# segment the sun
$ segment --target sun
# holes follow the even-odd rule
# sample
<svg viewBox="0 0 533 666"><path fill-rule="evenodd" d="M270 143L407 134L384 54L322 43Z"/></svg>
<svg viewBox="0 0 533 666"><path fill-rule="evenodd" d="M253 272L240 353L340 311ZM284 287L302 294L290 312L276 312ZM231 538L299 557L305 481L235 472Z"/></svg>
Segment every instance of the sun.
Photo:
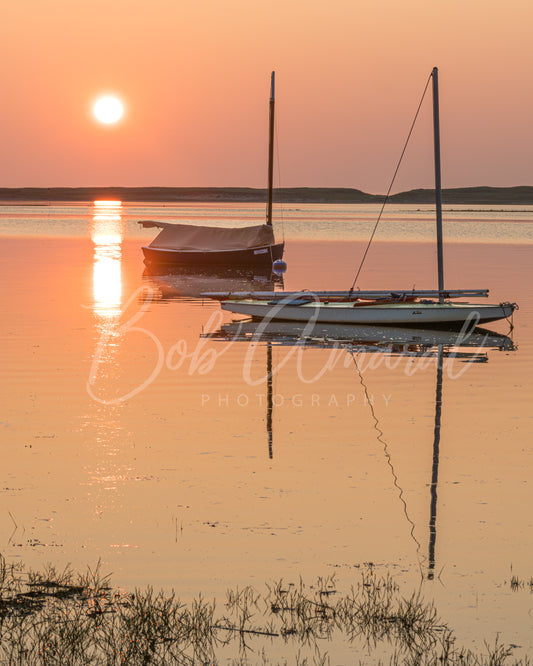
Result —
<svg viewBox="0 0 533 666"><path fill-rule="evenodd" d="M113 124L118 122L122 118L124 111L124 107L121 101L115 96L106 95L97 99L93 106L93 114L98 121L104 124Z"/></svg>

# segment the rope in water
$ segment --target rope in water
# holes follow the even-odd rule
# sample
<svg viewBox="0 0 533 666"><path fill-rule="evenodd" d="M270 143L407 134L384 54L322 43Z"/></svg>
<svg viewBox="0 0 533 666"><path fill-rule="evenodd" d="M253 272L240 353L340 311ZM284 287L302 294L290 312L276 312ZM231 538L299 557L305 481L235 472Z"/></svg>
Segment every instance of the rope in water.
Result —
<svg viewBox="0 0 533 666"><path fill-rule="evenodd" d="M353 282L349 292L349 297L351 297L364 263L384 210L390 196L390 194L405 153L413 131L425 96L432 76L431 73L427 81L408 134L407 138L405 142L398 162L391 181L374 227Z"/></svg>

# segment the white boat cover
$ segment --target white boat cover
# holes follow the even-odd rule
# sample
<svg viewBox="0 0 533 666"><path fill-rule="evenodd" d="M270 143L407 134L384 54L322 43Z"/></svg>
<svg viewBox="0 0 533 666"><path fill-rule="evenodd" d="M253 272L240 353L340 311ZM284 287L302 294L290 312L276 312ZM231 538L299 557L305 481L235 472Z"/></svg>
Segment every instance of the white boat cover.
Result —
<svg viewBox="0 0 533 666"><path fill-rule="evenodd" d="M190 225L182 224L164 223L146 220L138 222L144 227L157 227L162 229L155 239L150 243L149 247L156 248L189 251L218 251L247 249L261 247L274 244L274 237L273 228L267 224L240 228L228 228Z"/></svg>

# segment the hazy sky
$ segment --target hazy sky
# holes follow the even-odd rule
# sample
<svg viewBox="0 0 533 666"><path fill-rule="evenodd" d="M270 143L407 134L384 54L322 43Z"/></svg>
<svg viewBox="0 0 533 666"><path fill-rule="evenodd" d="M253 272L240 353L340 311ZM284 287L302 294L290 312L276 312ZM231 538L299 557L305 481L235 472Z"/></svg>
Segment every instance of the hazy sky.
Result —
<svg viewBox="0 0 533 666"><path fill-rule="evenodd" d="M433 66L439 66L441 103L443 187L484 185L503 186L533 184L533 2L527 0L217 0L0 0L0 40L2 99L0 114L1 146L0 186L266 186L269 71L277 70L277 144L279 151L276 186L351 186L370 192L386 191L421 93ZM431 108L429 98L395 190L432 186ZM92 115L92 103L102 93L116 93L127 107L122 121L112 126L100 125Z"/></svg>

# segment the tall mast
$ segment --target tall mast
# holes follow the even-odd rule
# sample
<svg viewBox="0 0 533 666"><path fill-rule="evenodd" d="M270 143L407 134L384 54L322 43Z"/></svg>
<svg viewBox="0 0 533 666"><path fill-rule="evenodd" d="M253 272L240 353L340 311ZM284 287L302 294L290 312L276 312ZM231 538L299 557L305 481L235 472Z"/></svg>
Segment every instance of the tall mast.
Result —
<svg viewBox="0 0 533 666"><path fill-rule="evenodd" d="M441 170L440 161L440 134L439 111L438 80L438 68L434 67L432 72L433 94L433 116L434 138L435 185L436 209L437 245L438 280L439 300L441 304L444 300L443 253L442 214Z"/></svg>
<svg viewBox="0 0 533 666"><path fill-rule="evenodd" d="M274 70L271 74L271 90L269 106L269 150L268 173L268 188L267 211L267 217L266 224L272 226L272 202L273 180L273 168L274 146L274 116L275 94L275 73Z"/></svg>

